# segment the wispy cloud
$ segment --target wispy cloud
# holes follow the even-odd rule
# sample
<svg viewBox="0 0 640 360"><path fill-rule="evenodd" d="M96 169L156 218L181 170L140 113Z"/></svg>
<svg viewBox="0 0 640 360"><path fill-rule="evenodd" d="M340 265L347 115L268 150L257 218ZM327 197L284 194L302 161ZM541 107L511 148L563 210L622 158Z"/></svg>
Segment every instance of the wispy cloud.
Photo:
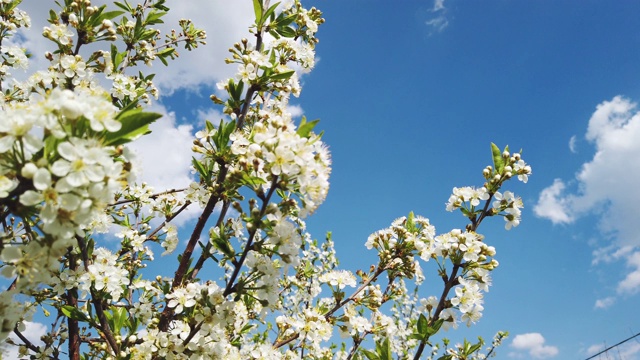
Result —
<svg viewBox="0 0 640 360"><path fill-rule="evenodd" d="M558 179L540 193L538 202L534 208L536 215L550 220L555 223L570 223L584 215L595 215L599 218L598 227L603 239L594 253L594 264L612 258L624 258L630 270L624 279L619 282L617 289L618 294L633 294L640 291L640 252L634 250L640 246L640 217L638 210L640 199L640 188L637 183L640 176L640 116L636 103L621 96L617 96L612 99L599 104L589 120L585 139L595 146L595 153L592 159L582 165L575 178L568 182ZM569 189L568 184L575 185L575 189Z"/></svg>
<svg viewBox="0 0 640 360"><path fill-rule="evenodd" d="M449 25L449 21L447 15L447 9L445 6L445 0L434 0L434 4L430 12L434 15L424 23L432 28L432 33L437 32L441 32Z"/></svg>
<svg viewBox="0 0 640 360"><path fill-rule="evenodd" d="M608 359L612 358L617 359L638 360L640 353L640 343L634 342L628 342L615 347L601 355L597 359L603 358ZM592 356L600 352L606 348L608 344L595 344L588 347L585 352L585 355Z"/></svg>
<svg viewBox="0 0 640 360"><path fill-rule="evenodd" d="M443 10L445 9L444 2L446 0L435 0L434 3L434 5L432 11L437 12L435 11Z"/></svg>
<svg viewBox="0 0 640 360"><path fill-rule="evenodd" d="M577 153L577 149L576 145L577 139L576 135L574 135L570 138L569 143L569 148L572 153Z"/></svg>
<svg viewBox="0 0 640 360"><path fill-rule="evenodd" d="M615 297L607 297L605 298L596 300L594 307L597 309L604 309L608 308L614 304L616 300Z"/></svg>
<svg viewBox="0 0 640 360"><path fill-rule="evenodd" d="M523 353L527 353L531 357L537 359L547 359L555 356L560 352L556 346L545 345L545 338L539 333L526 333L517 335L514 337L510 346L517 350L510 353L509 356L517 358L522 357Z"/></svg>

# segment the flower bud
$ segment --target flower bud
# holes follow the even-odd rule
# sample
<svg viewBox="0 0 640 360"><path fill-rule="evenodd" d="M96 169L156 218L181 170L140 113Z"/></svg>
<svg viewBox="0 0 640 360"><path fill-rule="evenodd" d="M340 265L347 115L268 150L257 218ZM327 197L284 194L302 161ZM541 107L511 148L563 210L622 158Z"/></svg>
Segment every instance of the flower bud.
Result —
<svg viewBox="0 0 640 360"><path fill-rule="evenodd" d="M32 179L34 175L38 169L36 165L32 163L28 163L26 164L25 164L21 171L21 175L25 178L30 179Z"/></svg>

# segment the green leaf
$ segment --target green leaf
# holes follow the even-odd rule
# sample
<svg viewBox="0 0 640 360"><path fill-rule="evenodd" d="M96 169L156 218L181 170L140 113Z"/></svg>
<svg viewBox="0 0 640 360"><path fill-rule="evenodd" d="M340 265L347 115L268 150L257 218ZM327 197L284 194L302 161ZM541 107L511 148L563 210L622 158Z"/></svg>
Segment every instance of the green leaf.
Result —
<svg viewBox="0 0 640 360"><path fill-rule="evenodd" d="M163 116L159 113L143 112L142 109L134 109L126 111L120 113L116 119L118 121L122 123L121 129L113 133L105 133L104 142L105 140L105 145L121 145L132 141L143 135L150 133L149 126L152 123Z"/></svg>
<svg viewBox="0 0 640 360"><path fill-rule="evenodd" d="M297 18L297 14L291 14L285 17L283 12L276 19L275 21L270 24L271 26L276 27L283 27L289 25Z"/></svg>
<svg viewBox="0 0 640 360"><path fill-rule="evenodd" d="M502 153L498 147L492 141L491 146L492 156L493 158L494 168L498 173L502 173L503 170L505 165L504 163L504 159L502 157Z"/></svg>
<svg viewBox="0 0 640 360"><path fill-rule="evenodd" d="M241 183L242 181L242 185L249 185L254 188L266 183L266 182L263 178L251 176L245 173L243 173Z"/></svg>
<svg viewBox="0 0 640 360"><path fill-rule="evenodd" d="M382 343L378 342L376 344L376 349L378 353L379 357L380 360L392 360L392 354L390 345L388 337L387 339L386 337Z"/></svg>
<svg viewBox="0 0 640 360"><path fill-rule="evenodd" d="M371 351L365 349L361 349L361 350L364 354L369 360L380 360L379 356L375 353Z"/></svg>
<svg viewBox="0 0 640 360"><path fill-rule="evenodd" d="M69 305L63 305L60 309L61 312L67 317L71 319L87 322L90 322L90 319L81 311L77 308L73 306Z"/></svg>
<svg viewBox="0 0 640 360"><path fill-rule="evenodd" d="M276 80L285 80L290 78L295 72L294 70L276 74L270 76L271 80L275 81Z"/></svg>
<svg viewBox="0 0 640 360"><path fill-rule="evenodd" d="M166 15L166 12L157 12L153 11L149 13L145 22L145 25L153 25L161 23L165 23L160 19L165 15Z"/></svg>
<svg viewBox="0 0 640 360"><path fill-rule="evenodd" d="M126 12L117 10L115 11L110 11L101 13L97 20L98 24L96 26L101 24L103 20L110 20L125 13Z"/></svg>
<svg viewBox="0 0 640 360"><path fill-rule="evenodd" d="M288 26L284 26L280 27L279 25L274 31L278 34L282 36L287 38L291 38L295 37L296 33L295 29L292 28Z"/></svg>
<svg viewBox="0 0 640 360"><path fill-rule="evenodd" d="M439 358L436 360L451 360L453 356L451 355L444 355Z"/></svg>
<svg viewBox="0 0 640 360"><path fill-rule="evenodd" d="M213 138L215 146L216 144L217 149L222 150L228 148L229 144L230 135L232 134L235 129L236 124L235 121L230 121L232 122L225 123L221 120L220 125L219 123L218 130Z"/></svg>
<svg viewBox="0 0 640 360"><path fill-rule="evenodd" d="M433 325L428 328L427 332L427 336L429 337L435 334L439 331L441 327L444 322L444 319L438 319Z"/></svg>
<svg viewBox="0 0 640 360"><path fill-rule="evenodd" d="M119 2L114 2L114 6L115 5L121 8L127 12L131 12L132 10L132 9L129 4L125 1L125 3L123 4Z"/></svg>
<svg viewBox="0 0 640 360"><path fill-rule="evenodd" d="M267 10L262 16L262 19L266 19L270 17L268 16L271 16L277 7L280 3L281 2L277 2L268 9Z"/></svg>
<svg viewBox="0 0 640 360"><path fill-rule="evenodd" d="M211 173L207 170L203 164L194 157L192 157L192 164L200 176L201 180L203 180L206 184L210 184L211 180Z"/></svg>
<svg viewBox="0 0 640 360"><path fill-rule="evenodd" d="M318 124L320 120L318 119L308 122L306 121L306 117L302 116L301 122L298 128L296 133L301 137L305 138L309 138L310 134L314 127Z"/></svg>
<svg viewBox="0 0 640 360"><path fill-rule="evenodd" d="M263 5L261 0L253 0L254 14L255 14L256 24L259 25L261 24L262 17L263 11Z"/></svg>
<svg viewBox="0 0 640 360"><path fill-rule="evenodd" d="M127 310L123 307L113 307L111 312L105 312L105 316L106 316L110 326L112 330L116 333L120 333L120 330L127 324L128 316Z"/></svg>
<svg viewBox="0 0 640 360"><path fill-rule="evenodd" d="M429 327L427 318L422 314L421 314L418 320L417 325L418 332L422 337L423 338L427 336Z"/></svg>
<svg viewBox="0 0 640 360"><path fill-rule="evenodd" d="M233 258L235 254L234 250L231 247L228 241L224 238L223 233L224 229L221 228L220 231L221 235L219 236L215 235L212 231L210 237L212 245L219 250L229 258Z"/></svg>
<svg viewBox="0 0 640 360"><path fill-rule="evenodd" d="M478 343L472 346L468 349L467 354L470 355L477 351L481 348L482 344L483 343Z"/></svg>
<svg viewBox="0 0 640 360"><path fill-rule="evenodd" d="M410 232L414 232L416 229L414 220L415 216L413 212L411 211L408 216L406 222L406 227ZM422 314L421 316L423 316Z"/></svg>

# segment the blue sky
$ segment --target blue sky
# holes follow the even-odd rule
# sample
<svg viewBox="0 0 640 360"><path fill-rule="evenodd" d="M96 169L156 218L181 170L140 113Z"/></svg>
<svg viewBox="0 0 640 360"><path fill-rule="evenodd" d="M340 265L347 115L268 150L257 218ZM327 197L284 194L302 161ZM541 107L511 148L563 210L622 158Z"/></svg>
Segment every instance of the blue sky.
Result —
<svg viewBox="0 0 640 360"><path fill-rule="evenodd" d="M640 212L636 208L640 200L640 116L634 102L640 101L640 33L637 17L640 3L633 1L573 1L354 0L302 2L322 9L327 22L320 27L316 69L303 77L303 90L294 110L312 119L320 118L325 142L330 146L334 164L328 201L308 220L309 230L318 239L331 230L343 268L366 268L377 258L363 246L368 235L411 211L429 217L440 233L465 226L464 217L444 211L453 186L481 186L481 170L490 163L489 142L523 151L523 157L534 169L528 185L514 182L508 186L525 200L522 225L506 233L502 219L497 218L481 227L487 242L496 247L500 267L494 273L494 285L485 298L485 313L479 324L462 333L473 339L479 334L489 339L497 330L509 330L512 336L499 351L499 358L583 359L640 331ZM156 68L163 96L153 109L168 113L155 127L154 135L139 146L145 168L142 177L161 187L182 187L189 178L189 142L203 120L218 117L207 98L218 80L232 75L235 69L222 63L227 48L242 37L253 13L249 1L195 0L188 3L168 1L177 11L174 17L193 17L195 23L207 27L210 45L196 53L184 53L173 68ZM609 356L640 360L640 343L631 341ZM35 37L26 37L27 44L36 50L45 43ZM425 295L440 291L426 282ZM153 167L161 159L172 166Z"/></svg>
<svg viewBox="0 0 640 360"><path fill-rule="evenodd" d="M368 234L411 210L430 218L440 232L465 225L461 216L444 212L444 204L453 186L481 185L480 170L489 163L489 142L523 149L523 158L532 165L534 174L527 185L512 184L525 203L522 226L505 233L501 218L481 230L497 250L501 265L494 273L494 285L486 298L485 317L468 333L489 336L499 329L510 330L511 338L500 351L500 357L580 359L597 352L598 346L613 344L640 331L638 305L638 256L640 213L633 206L640 198L637 182L640 176L639 117L630 104L640 100L640 37L636 15L640 5L630 1L447 1L436 4L430 1L385 2L381 1L315 1L327 20L320 33L319 64L306 79L300 104L307 116L320 119L334 158L333 184L327 201L310 222L312 231L332 230L340 254L347 254L343 266L365 266L374 259L361 245ZM633 341L619 353L627 359L640 358L640 346ZM517 335L540 333L544 343L537 336L524 336L513 342ZM606 102L597 116L596 107ZM624 98L611 104L616 95Z"/></svg>

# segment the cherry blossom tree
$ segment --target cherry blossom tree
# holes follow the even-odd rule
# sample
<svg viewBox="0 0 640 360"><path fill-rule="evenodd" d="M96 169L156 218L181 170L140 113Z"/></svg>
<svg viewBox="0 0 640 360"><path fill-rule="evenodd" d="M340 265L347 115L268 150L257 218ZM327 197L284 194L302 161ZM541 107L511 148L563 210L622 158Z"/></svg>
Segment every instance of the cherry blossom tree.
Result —
<svg viewBox="0 0 640 360"><path fill-rule="evenodd" d="M132 175L132 155L127 145L149 132L149 125L161 116L145 109L158 92L146 66L159 61L168 66L181 46L190 51L204 44L206 34L189 20L180 20L179 29L163 35L156 28L169 10L164 0L145 0L137 6L125 1L96 6L89 0L63 0L49 14L49 24L41 34L51 41L48 70L35 72L26 81L17 81L11 73L28 65L28 52L10 42L19 29L31 26L28 14L18 8L20 0L0 0L0 219L3 225L0 246L0 272L10 285L0 293L0 338L19 347L21 354L35 358L188 359L374 359L409 358L479 359L491 355L507 333L499 332L491 344L465 342L454 346L433 342L435 333L478 322L484 308L483 295L491 284L491 273L497 266L496 251L477 230L487 217L503 216L507 230L520 224L522 200L502 186L513 177L526 183L532 170L518 154L491 144L492 165L484 168L480 186L454 188L445 210L460 211L466 220L460 228L439 233L427 218L410 213L369 236L364 245L379 256L367 271L340 269L331 237L316 241L306 230L305 220L320 206L328 193L331 158L328 148L314 131L317 121L294 121L288 107L290 96L300 96L299 73L313 69L318 27L325 21L317 8L305 9L299 0L270 4L268 0L254 0L255 21L251 28L252 38L233 43L227 63L237 67L237 76L217 83L224 96L211 95L211 101L221 108L222 118L203 123L193 139L193 169L197 180L181 189L155 189L150 185L136 183ZM24 326L37 313L51 321L40 346L23 336ZM179 229L173 222L189 208L200 209L197 221ZM146 267L156 261L174 270L171 277L151 273ZM421 286L427 276L442 279L440 288Z"/></svg>

